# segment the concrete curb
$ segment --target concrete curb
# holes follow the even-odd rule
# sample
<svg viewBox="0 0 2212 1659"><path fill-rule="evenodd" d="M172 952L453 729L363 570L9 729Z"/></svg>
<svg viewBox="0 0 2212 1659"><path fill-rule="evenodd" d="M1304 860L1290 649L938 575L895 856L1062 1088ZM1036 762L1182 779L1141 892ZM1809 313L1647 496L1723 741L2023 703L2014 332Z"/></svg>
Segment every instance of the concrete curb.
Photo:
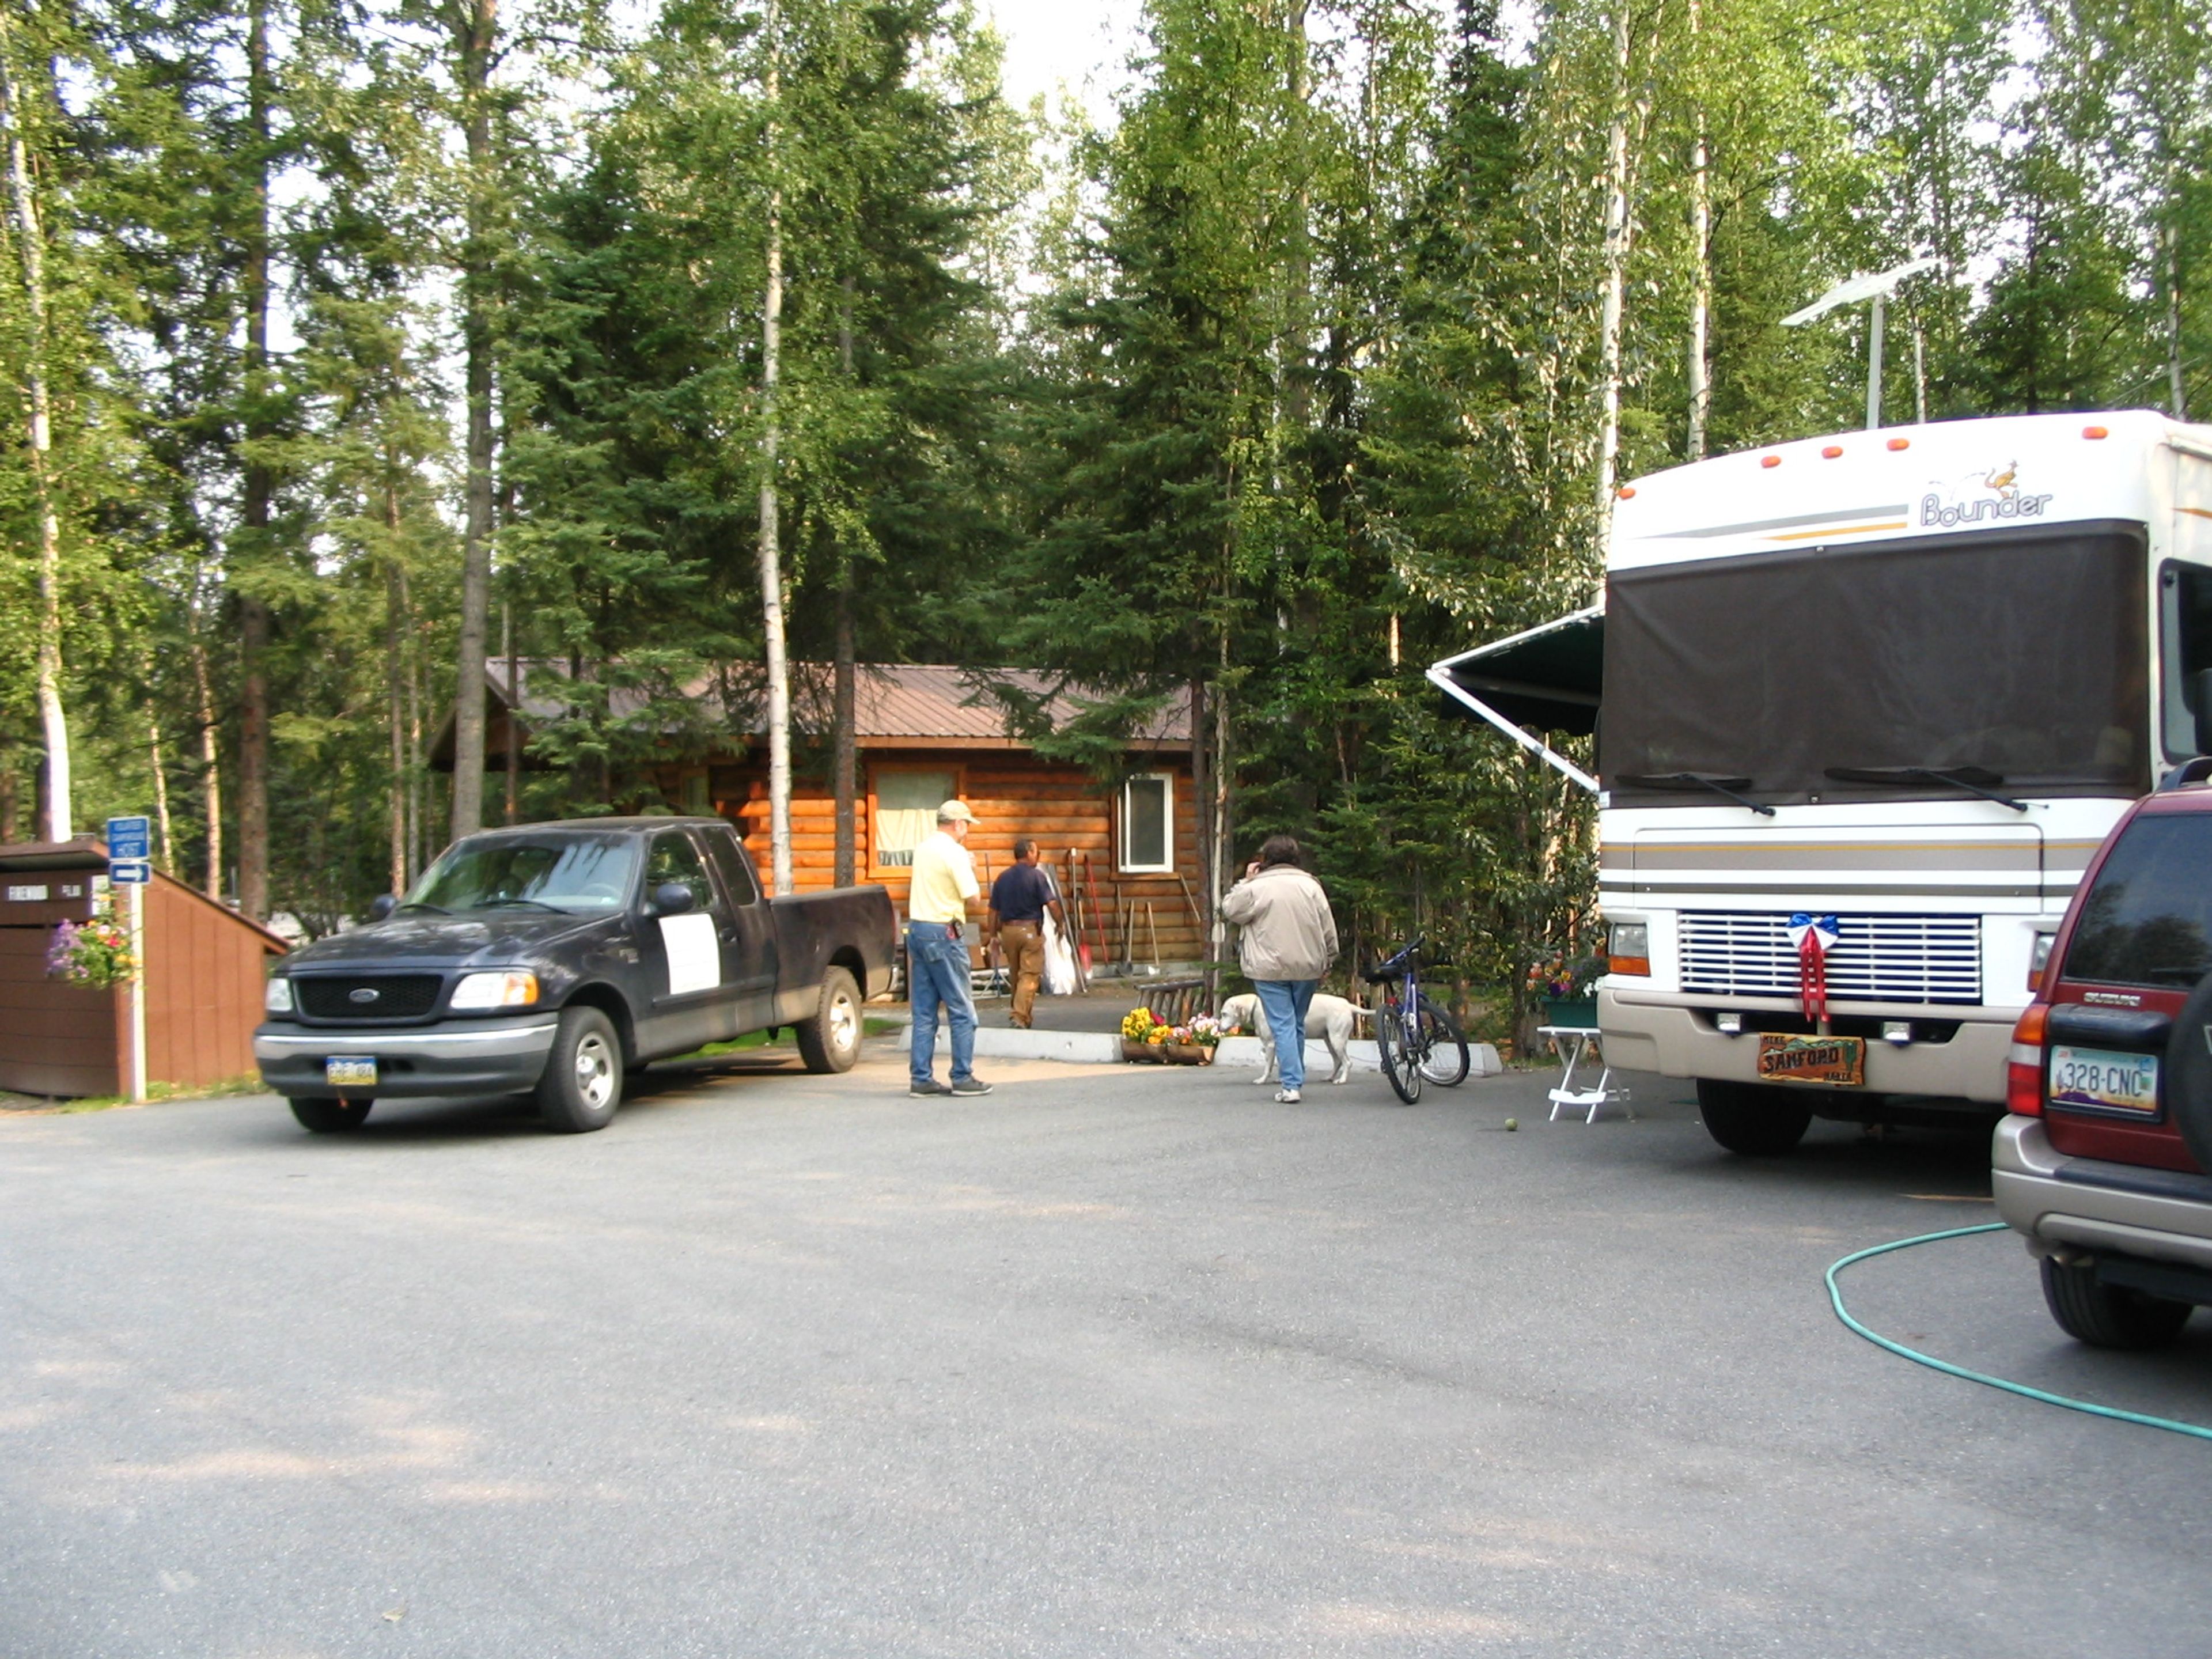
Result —
<svg viewBox="0 0 2212 1659"><path fill-rule="evenodd" d="M975 1051L979 1056L1017 1060L1044 1060L1080 1064L1110 1064L1121 1062L1119 1035L978 1026ZM1263 1052L1257 1036L1236 1036L1222 1041L1214 1061L1218 1066L1258 1073ZM1488 1043L1470 1043L1470 1079L1499 1076L1504 1070L1496 1048ZM1353 1039L1347 1047L1353 1072L1380 1072L1380 1054L1373 1041ZM1333 1062L1324 1044L1309 1040L1305 1066L1310 1079L1326 1079ZM950 1054L950 1032L940 1024L934 1052ZM895 1040L902 1047L910 1042L911 1024L902 1027Z"/></svg>

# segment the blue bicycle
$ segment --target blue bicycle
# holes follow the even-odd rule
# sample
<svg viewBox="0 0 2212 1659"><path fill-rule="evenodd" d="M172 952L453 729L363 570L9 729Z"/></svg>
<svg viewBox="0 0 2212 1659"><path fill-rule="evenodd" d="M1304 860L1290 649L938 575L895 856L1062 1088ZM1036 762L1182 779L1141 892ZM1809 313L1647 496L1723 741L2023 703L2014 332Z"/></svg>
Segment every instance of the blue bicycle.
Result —
<svg viewBox="0 0 2212 1659"><path fill-rule="evenodd" d="M1449 1013L1421 990L1419 976L1426 940L1418 938L1364 975L1369 983L1383 988L1383 1002L1375 1012L1377 1046L1384 1072L1399 1098L1408 1105L1418 1103L1425 1080L1451 1087L1464 1080L1470 1068L1470 1054L1465 1036Z"/></svg>

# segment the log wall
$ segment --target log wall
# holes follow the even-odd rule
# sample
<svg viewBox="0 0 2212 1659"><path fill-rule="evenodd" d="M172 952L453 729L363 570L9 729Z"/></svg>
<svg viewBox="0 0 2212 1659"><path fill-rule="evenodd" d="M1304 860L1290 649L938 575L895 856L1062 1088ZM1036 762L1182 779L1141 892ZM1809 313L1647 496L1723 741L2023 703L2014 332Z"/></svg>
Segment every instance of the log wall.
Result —
<svg viewBox="0 0 2212 1659"><path fill-rule="evenodd" d="M1174 781L1174 872L1122 872L1116 868L1118 796L1082 769L1047 765L1018 749L976 750L869 750L863 755L856 828L858 879L885 884L903 916L908 883L905 869L878 867L873 862L874 778L883 769L937 770L953 774L957 793L978 815L967 842L984 884L1008 866L1018 836L1035 837L1063 891L1083 906L1083 935L1095 963L1197 963L1206 955L1195 911L1200 859L1196 805L1187 755L1170 752L1146 761L1144 769L1168 773ZM738 825L765 878L769 867L769 805L764 767L720 765L670 769L663 782L672 801L682 801L686 773L708 776L714 810ZM827 890L833 883L836 844L834 796L818 782L795 780L792 806L794 880L799 892Z"/></svg>

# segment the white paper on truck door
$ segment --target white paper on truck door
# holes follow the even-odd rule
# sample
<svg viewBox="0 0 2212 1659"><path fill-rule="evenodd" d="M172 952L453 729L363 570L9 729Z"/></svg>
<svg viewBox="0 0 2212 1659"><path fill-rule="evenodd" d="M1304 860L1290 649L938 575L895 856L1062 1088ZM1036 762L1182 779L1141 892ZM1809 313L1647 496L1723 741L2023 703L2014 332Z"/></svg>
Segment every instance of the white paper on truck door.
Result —
<svg viewBox="0 0 2212 1659"><path fill-rule="evenodd" d="M659 921L668 965L670 996L678 996L716 988L720 982L719 945L714 918L710 915L694 913L663 918Z"/></svg>

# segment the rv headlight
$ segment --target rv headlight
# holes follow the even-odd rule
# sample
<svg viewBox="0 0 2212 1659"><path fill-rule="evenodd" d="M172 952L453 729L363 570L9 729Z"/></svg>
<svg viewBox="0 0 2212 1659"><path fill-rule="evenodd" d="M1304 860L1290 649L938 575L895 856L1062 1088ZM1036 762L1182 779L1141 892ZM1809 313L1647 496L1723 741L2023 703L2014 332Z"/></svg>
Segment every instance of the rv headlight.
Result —
<svg viewBox="0 0 2212 1659"><path fill-rule="evenodd" d="M1608 949L1608 969L1612 974L1648 977L1650 973L1648 923L1623 921L1611 924Z"/></svg>
<svg viewBox="0 0 2212 1659"><path fill-rule="evenodd" d="M455 988L449 1006L456 1012L535 1005L540 991L535 974L526 970L506 970L471 974L462 979Z"/></svg>

